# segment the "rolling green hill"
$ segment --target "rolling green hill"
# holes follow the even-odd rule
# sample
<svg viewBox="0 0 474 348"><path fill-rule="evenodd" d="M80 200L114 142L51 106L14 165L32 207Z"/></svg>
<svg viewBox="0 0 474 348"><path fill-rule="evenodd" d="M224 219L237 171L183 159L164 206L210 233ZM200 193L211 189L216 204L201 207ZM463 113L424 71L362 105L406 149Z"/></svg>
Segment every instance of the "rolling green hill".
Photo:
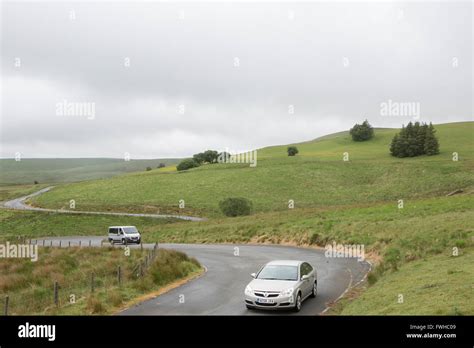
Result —
<svg viewBox="0 0 474 348"><path fill-rule="evenodd" d="M44 207L57 208L65 207L70 199L75 199L77 210L91 210L165 212L176 212L206 216L219 216L218 202L225 197L240 196L251 199L257 212L288 210L288 200L295 200L295 207L302 208L354 205L441 196L458 189L471 190L474 186L474 154L474 122L436 125L442 153L436 156L398 159L391 157L388 150L391 139L397 130L391 129L378 129L374 139L367 142L353 142L347 132L340 133L296 145L299 149L299 154L293 158L286 155L286 145L264 148L258 151L258 165L254 169L245 164L222 164L206 165L184 172L164 172L157 170L118 176L112 178L63 185L35 199L34 204ZM185 209L178 210L178 203L182 198L186 203ZM452 161L452 152L459 153L459 162ZM349 153L349 161L343 161L343 152Z"/></svg>
<svg viewBox="0 0 474 348"><path fill-rule="evenodd" d="M374 140L362 143L352 142L347 131L298 144L299 154L295 157L287 157L286 146L267 147L258 151L258 164L256 168L241 164L222 164L206 165L184 172L176 172L170 167L152 171L120 175L112 178L65 184L35 199L33 204L55 208L66 207L70 199L75 199L77 210L170 212L211 216L209 220L201 222L159 221L143 218L120 217L124 224L136 224L146 242L227 243L272 243L323 247L329 242L365 245L366 256L375 264L367 283L352 291L330 312L334 314L435 314L474 314L472 263L474 252L474 122L437 125L441 153L437 156L397 159L389 155L388 146L397 129L377 129ZM0 217L4 238L22 236L96 234L115 221L117 217L61 214L17 211L2 211ZM224 218L217 208L219 200L231 196L242 196L252 200L257 210L254 215L234 218ZM1 195L8 197L33 190L34 186L24 187L7 187ZM185 199L186 208L179 211L177 207L179 199ZM295 209L288 209L288 199L295 199ZM462 189L462 194L447 196L450 191ZM350 161L342 161L343 152L349 152ZM404 199L404 209L398 209L398 199ZM405 302L400 305L397 301L399 294L403 294ZM452 161L453 152L459 153L459 161ZM453 256L453 247L460 251L458 256Z"/></svg>
<svg viewBox="0 0 474 348"><path fill-rule="evenodd" d="M0 184L31 184L35 181L42 183L49 183L72 182L110 177L116 175L124 173L143 171L149 166L155 169L160 162L169 165L173 165L177 163L178 159L165 159L135 160L125 161L122 159L100 158L91 158L63 159L59 158L57 159L23 159L17 162L13 159L0 159Z"/></svg>

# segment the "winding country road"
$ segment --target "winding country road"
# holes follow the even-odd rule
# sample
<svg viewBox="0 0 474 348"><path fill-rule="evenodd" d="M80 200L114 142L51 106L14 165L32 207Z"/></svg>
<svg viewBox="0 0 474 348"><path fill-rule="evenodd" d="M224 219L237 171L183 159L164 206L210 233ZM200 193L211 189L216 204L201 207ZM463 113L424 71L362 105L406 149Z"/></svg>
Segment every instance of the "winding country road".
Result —
<svg viewBox="0 0 474 348"><path fill-rule="evenodd" d="M159 248L173 249L181 251L196 259L206 268L206 272L200 277L153 299L145 301L122 312L121 315L236 315L281 313L288 314L311 315L324 313L330 303L335 301L339 298L350 288L363 280L370 269L370 264L366 262L360 262L352 258L326 258L323 250L315 249L273 245L201 244L159 244ZM281 312L247 310L243 302L243 292L245 287L251 279L250 274L258 271L266 262L277 259L299 259L308 261L316 267L318 274L318 297L305 300L302 310L297 314L289 311ZM89 237L53 237L36 239L31 242L40 245L63 247L72 246L109 246L109 242L104 242L107 236L99 236ZM154 244L143 244L143 248L152 248ZM140 247L136 245L130 245L131 249Z"/></svg>
<svg viewBox="0 0 474 348"><path fill-rule="evenodd" d="M202 276L152 299L143 302L120 313L122 315L236 315L281 313L303 315L312 315L324 313L330 304L336 301L352 287L364 280L371 267L369 263L352 258L330 258L325 256L324 250L274 245L201 244L160 244L159 248L175 249L197 259L207 270ZM318 274L318 297L305 300L300 313L247 310L243 302L243 290L251 279L250 274L257 271L267 262L276 259L308 260L316 269ZM49 187L30 195L6 202L2 206L11 209L41 211L63 213L156 217L171 217L200 222L203 219L185 216L115 213L83 212L37 208L29 206L24 202L29 198L52 189ZM31 240L34 244L59 247L76 246L90 246L94 247L109 246L106 235L87 237L50 237ZM143 248L152 248L154 244L143 244ZM131 245L132 249L140 246Z"/></svg>
<svg viewBox="0 0 474 348"><path fill-rule="evenodd" d="M84 211L74 210L54 209L50 209L35 207L33 207L25 203L25 201L35 196L42 194L51 190L55 186L50 186L36 192L32 194L4 202L3 205L6 208L20 210L27 210L59 213L78 214L106 215L121 216L145 217L156 218L173 218L182 220L195 221L205 221L205 218L196 217L181 215L151 214L130 213L114 212L100 212Z"/></svg>

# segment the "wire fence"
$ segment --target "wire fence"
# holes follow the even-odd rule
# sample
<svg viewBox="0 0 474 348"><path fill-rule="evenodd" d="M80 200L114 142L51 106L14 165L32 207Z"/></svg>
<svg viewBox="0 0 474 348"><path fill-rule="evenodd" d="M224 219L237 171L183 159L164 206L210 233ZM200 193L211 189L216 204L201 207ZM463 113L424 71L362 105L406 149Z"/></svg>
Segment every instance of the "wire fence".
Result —
<svg viewBox="0 0 474 348"><path fill-rule="evenodd" d="M156 243L148 248L144 248L142 243L138 248L141 252L138 260L126 261L114 267L104 267L96 266L93 271L75 272L74 279L65 275L59 275L57 280L52 283L50 287L31 285L26 294L13 289L4 294L3 299L0 299L1 315L29 314L33 313L46 314L55 312L78 303L101 291L105 292L120 288L125 285L135 281L144 276L149 268L153 263L158 253L158 244ZM67 248L86 248L96 246L92 240L86 242L80 241L71 243L62 241L38 240L25 239L23 242L46 248L56 247Z"/></svg>

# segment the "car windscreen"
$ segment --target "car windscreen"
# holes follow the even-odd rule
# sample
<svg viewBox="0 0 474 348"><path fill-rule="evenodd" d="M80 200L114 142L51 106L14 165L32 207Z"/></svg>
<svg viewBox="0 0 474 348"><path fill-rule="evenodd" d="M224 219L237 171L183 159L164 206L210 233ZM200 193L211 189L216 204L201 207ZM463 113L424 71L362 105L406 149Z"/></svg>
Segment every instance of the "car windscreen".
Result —
<svg viewBox="0 0 474 348"><path fill-rule="evenodd" d="M138 232L138 230L134 227L124 227L123 230L126 234L133 234Z"/></svg>
<svg viewBox="0 0 474 348"><path fill-rule="evenodd" d="M281 265L267 265L258 273L257 279L276 280L287 280L296 281L298 278L298 270L297 266Z"/></svg>

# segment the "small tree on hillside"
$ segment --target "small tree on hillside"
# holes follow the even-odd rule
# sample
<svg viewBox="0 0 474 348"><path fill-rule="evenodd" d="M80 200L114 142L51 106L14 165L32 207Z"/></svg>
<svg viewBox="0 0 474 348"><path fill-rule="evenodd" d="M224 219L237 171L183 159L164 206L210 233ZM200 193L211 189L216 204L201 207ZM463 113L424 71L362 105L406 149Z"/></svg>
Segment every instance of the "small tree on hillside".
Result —
<svg viewBox="0 0 474 348"><path fill-rule="evenodd" d="M368 122L366 119L361 125L357 124L356 124L350 129L350 133L354 141L365 141L371 139L374 135L374 131L372 127Z"/></svg>
<svg viewBox="0 0 474 348"><path fill-rule="evenodd" d="M205 157L204 153L198 153L193 155L193 160L199 164L201 164L205 162Z"/></svg>
<svg viewBox="0 0 474 348"><path fill-rule="evenodd" d="M403 158L404 157L413 157L426 154L427 155L434 155L439 153L439 146L437 138L435 136L435 130L431 123L429 127L428 125L417 122L414 124L410 121L405 128L403 125L398 135L395 135L391 142L390 149L392 156Z"/></svg>
<svg viewBox="0 0 474 348"><path fill-rule="evenodd" d="M177 165L177 170L180 171L189 169L200 166L200 164L193 159L186 159L182 161Z"/></svg>
<svg viewBox="0 0 474 348"><path fill-rule="evenodd" d="M220 154L216 151L212 150L208 150L203 153L204 161L210 163L216 163L219 155Z"/></svg>
<svg viewBox="0 0 474 348"><path fill-rule="evenodd" d="M166 167L166 164L164 163L159 163L159 164L157 168L162 168Z"/></svg>
<svg viewBox="0 0 474 348"><path fill-rule="evenodd" d="M296 146L289 146L287 149L288 156L294 156L299 153L299 152Z"/></svg>
<svg viewBox="0 0 474 348"><path fill-rule="evenodd" d="M424 152L429 156L439 154L439 144L435 134L436 131L431 123L430 123L429 127L426 127L425 141L424 144Z"/></svg>

